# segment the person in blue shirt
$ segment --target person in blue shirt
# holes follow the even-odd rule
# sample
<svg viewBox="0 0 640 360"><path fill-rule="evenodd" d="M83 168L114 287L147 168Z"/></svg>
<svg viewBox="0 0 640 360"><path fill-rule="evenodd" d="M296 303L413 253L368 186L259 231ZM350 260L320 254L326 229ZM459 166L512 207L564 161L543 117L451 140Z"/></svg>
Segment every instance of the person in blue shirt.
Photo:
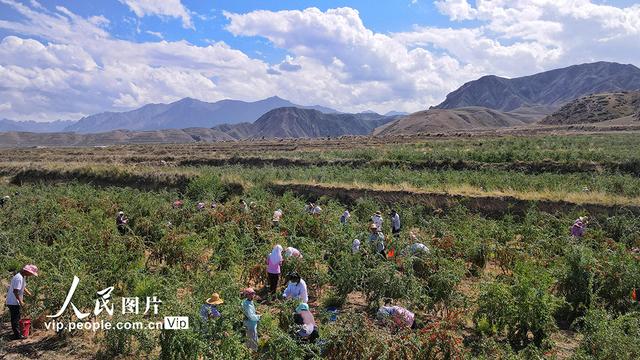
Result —
<svg viewBox="0 0 640 360"><path fill-rule="evenodd" d="M221 314L217 307L219 305L223 304L224 300L220 296L218 293L213 293L210 298L206 299L204 304L201 305L199 313L202 320L205 322L211 319L220 318Z"/></svg>
<svg viewBox="0 0 640 360"><path fill-rule="evenodd" d="M255 297L255 290L252 288L248 288L243 291L245 298L242 302L242 308L244 316L244 320L243 322L246 329L246 335L247 337L246 344L248 348L256 352L258 348L258 339L257 326L261 316L257 314L255 306L253 300Z"/></svg>

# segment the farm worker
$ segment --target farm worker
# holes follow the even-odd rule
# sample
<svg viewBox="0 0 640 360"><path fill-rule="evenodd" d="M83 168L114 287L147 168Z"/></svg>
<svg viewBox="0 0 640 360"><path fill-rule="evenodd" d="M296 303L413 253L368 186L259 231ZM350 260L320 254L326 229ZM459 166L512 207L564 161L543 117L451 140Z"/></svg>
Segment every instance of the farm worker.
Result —
<svg viewBox="0 0 640 360"><path fill-rule="evenodd" d="M354 254L360 251L360 247L361 243L359 239L354 239L354 240L352 244L352 253Z"/></svg>
<svg viewBox="0 0 640 360"><path fill-rule="evenodd" d="M369 243L375 246L376 252L382 254L386 259L384 236L382 232L380 232L378 227L375 223L370 225Z"/></svg>
<svg viewBox="0 0 640 360"><path fill-rule="evenodd" d="M29 296L33 295L26 289L26 278L30 276L38 276L38 268L34 265L30 264L24 266L21 271L16 273L11 280L6 297L6 304L9 309L12 329L13 333L13 339L17 340L26 338L20 332L19 325L21 314L21 309L25 304L23 298L25 293Z"/></svg>
<svg viewBox="0 0 640 360"><path fill-rule="evenodd" d="M201 305L199 313L202 320L206 322L207 320L221 317L221 314L217 308L217 305L220 305L224 303L224 301L218 293L213 293L209 298L205 300L205 303Z"/></svg>
<svg viewBox="0 0 640 360"><path fill-rule="evenodd" d="M245 298L242 302L242 308L244 316L244 320L243 323L245 327L247 336L246 345L251 350L257 351L258 347L258 341L257 326L261 316L257 314L255 306L253 300L255 297L255 290L252 288L246 288L243 292Z"/></svg>
<svg viewBox="0 0 640 360"><path fill-rule="evenodd" d="M582 237L584 234L585 229L587 225L588 218L586 217L579 217L575 222L571 228L571 235L578 238Z"/></svg>
<svg viewBox="0 0 640 360"><path fill-rule="evenodd" d="M288 275L289 280L288 285L283 294L284 299L296 299L307 304L308 300L308 295L307 286L304 280L301 279L300 275L295 272Z"/></svg>
<svg viewBox="0 0 640 360"><path fill-rule="evenodd" d="M278 210L274 211L272 219L272 223L275 228L278 228L279 226L280 221L283 215L283 213L281 209L276 209Z"/></svg>
<svg viewBox="0 0 640 360"><path fill-rule="evenodd" d="M295 308L294 323L300 326L300 330L295 334L302 340L307 341L314 344L316 340L319 336L317 326L313 315L310 311L308 303L301 303Z"/></svg>
<svg viewBox="0 0 640 360"><path fill-rule="evenodd" d="M420 253L429 254L430 252L429 248L424 244L422 243L415 243L411 245L410 245L405 252L408 252L413 255L420 254Z"/></svg>
<svg viewBox="0 0 640 360"><path fill-rule="evenodd" d="M322 210L320 206L317 204L313 204L313 206L311 210L311 214L316 216L320 214Z"/></svg>
<svg viewBox="0 0 640 360"><path fill-rule="evenodd" d="M344 225L345 224L346 224L351 216L349 211L348 209L344 211L340 218L340 223Z"/></svg>
<svg viewBox="0 0 640 360"><path fill-rule="evenodd" d="M309 203L305 205L304 209L306 212L311 214L313 209L315 206L316 205L312 202L309 202Z"/></svg>
<svg viewBox="0 0 640 360"><path fill-rule="evenodd" d="M240 205L240 210L243 212L247 212L249 211L249 207L248 205L244 199L241 199L239 203Z"/></svg>
<svg viewBox="0 0 640 360"><path fill-rule="evenodd" d="M382 227L383 219L380 211L376 211L374 215L371 218L372 223L375 224L380 231L382 230Z"/></svg>
<svg viewBox="0 0 640 360"><path fill-rule="evenodd" d="M126 226L129 220L125 217L124 212L120 211L117 213L116 222L117 228L120 234L123 235L126 233Z"/></svg>
<svg viewBox="0 0 640 360"><path fill-rule="evenodd" d="M5 196L1 198L0 199L0 207L4 207L4 205L8 203L10 199L10 196L6 195L8 196Z"/></svg>
<svg viewBox="0 0 640 360"><path fill-rule="evenodd" d="M212 200L211 203L210 207L212 208L210 209L216 209L217 205L216 201L214 200Z"/></svg>
<svg viewBox="0 0 640 360"><path fill-rule="evenodd" d="M301 258L299 259L303 258L303 257L300 251L297 249L293 247L287 247L285 250L284 254L288 259L288 257Z"/></svg>
<svg viewBox="0 0 640 360"><path fill-rule="evenodd" d="M396 210L391 210L390 217L391 215L391 220L392 234L397 237L399 235L401 228L400 217Z"/></svg>
<svg viewBox="0 0 640 360"><path fill-rule="evenodd" d="M174 209L181 208L183 205L183 201L182 201L178 199L173 202L172 206Z"/></svg>
<svg viewBox="0 0 640 360"><path fill-rule="evenodd" d="M203 210L205 207L205 203L203 202L198 202L196 207L198 211L199 210Z"/></svg>
<svg viewBox="0 0 640 360"><path fill-rule="evenodd" d="M411 312L405 308L398 306L392 306L388 303L384 304L386 305L380 307L377 314L377 318L384 321L388 319L392 321L393 326L397 328L407 328L416 329L415 314Z"/></svg>
<svg viewBox="0 0 640 360"><path fill-rule="evenodd" d="M278 244L273 247L271 254L267 258L267 266L268 280L269 290L271 294L275 294L277 290L278 284L279 279L281 271L281 267L283 260L282 251L283 253L283 247Z"/></svg>

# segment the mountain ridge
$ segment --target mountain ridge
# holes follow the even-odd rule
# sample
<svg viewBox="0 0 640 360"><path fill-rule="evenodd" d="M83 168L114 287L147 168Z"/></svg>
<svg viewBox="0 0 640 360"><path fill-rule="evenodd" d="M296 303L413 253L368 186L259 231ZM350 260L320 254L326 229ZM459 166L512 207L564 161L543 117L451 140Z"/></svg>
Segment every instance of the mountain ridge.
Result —
<svg viewBox="0 0 640 360"><path fill-rule="evenodd" d="M521 108L540 106L546 106L555 111L567 102L585 95L597 93L631 90L640 90L640 68L630 64L622 64L601 61L593 63L581 64L547 71L531 75L511 79L492 75L487 75L466 83L446 96L446 100L432 108L439 109L451 109L472 106L479 106L502 111L511 111Z"/></svg>
<svg viewBox="0 0 640 360"><path fill-rule="evenodd" d="M64 131L83 133L95 133L121 129L145 131L146 130L177 129L195 127L209 128L226 123L233 124L244 122L252 122L265 113L276 108L290 106L313 109L337 114L336 110L321 106L307 106L297 105L289 101L275 96L264 99L253 102L247 102L239 100L226 99L211 103L187 97L168 104L148 104L133 110L122 112L105 112L92 115L82 118L76 123L66 127Z"/></svg>

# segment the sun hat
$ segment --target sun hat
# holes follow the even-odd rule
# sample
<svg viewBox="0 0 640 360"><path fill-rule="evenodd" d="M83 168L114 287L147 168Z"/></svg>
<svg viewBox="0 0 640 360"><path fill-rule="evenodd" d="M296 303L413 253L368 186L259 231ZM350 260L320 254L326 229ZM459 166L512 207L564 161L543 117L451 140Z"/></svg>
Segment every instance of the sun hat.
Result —
<svg viewBox="0 0 640 360"><path fill-rule="evenodd" d="M250 288L245 288L242 292L243 295L254 294L255 294L255 290L253 288L249 287Z"/></svg>
<svg viewBox="0 0 640 360"><path fill-rule="evenodd" d="M581 216L580 218L579 216L579 220L582 222L587 221L588 218L585 216Z"/></svg>
<svg viewBox="0 0 640 360"><path fill-rule="evenodd" d="M38 276L38 267L32 264L28 264L23 267L22 271L26 271L35 276Z"/></svg>
<svg viewBox="0 0 640 360"><path fill-rule="evenodd" d="M298 313L299 313L303 311L309 311L310 309L308 304L306 303L301 303L296 307L295 312Z"/></svg>
<svg viewBox="0 0 640 360"><path fill-rule="evenodd" d="M370 224L369 228L372 229L377 229L377 225L375 223L371 223L373 224Z"/></svg>
<svg viewBox="0 0 640 360"><path fill-rule="evenodd" d="M381 215L381 212L380 211L376 211L375 214L377 215Z"/></svg>
<svg viewBox="0 0 640 360"><path fill-rule="evenodd" d="M118 214L119 215L124 215L124 212L123 211L119 211Z"/></svg>
<svg viewBox="0 0 640 360"><path fill-rule="evenodd" d="M205 301L207 304L214 305L218 305L224 303L224 301L220 296L218 293L213 293L210 298L209 298Z"/></svg>

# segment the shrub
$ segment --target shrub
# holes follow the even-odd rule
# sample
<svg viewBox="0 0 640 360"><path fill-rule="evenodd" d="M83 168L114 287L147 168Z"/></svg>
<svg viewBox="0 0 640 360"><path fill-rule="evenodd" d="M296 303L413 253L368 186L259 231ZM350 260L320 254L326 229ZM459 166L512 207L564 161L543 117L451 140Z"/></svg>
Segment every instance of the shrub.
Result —
<svg viewBox="0 0 640 360"><path fill-rule="evenodd" d="M616 317L609 314L603 309L591 309L586 314L582 328L584 334L584 338L575 356L576 359L619 359L623 360L628 359L637 359L640 354L640 317L640 313L634 312Z"/></svg>
<svg viewBox="0 0 640 360"><path fill-rule="evenodd" d="M558 315L561 320L566 321L570 324L578 317L583 316L592 303L593 299L593 290L595 269L597 262L591 249L583 246L572 246L563 258L563 266L558 285L558 294L564 296L566 301L565 305L559 309Z"/></svg>
<svg viewBox="0 0 640 360"><path fill-rule="evenodd" d="M504 331L513 348L522 349L530 343L529 333L533 334L533 343L539 347L555 327L553 315L560 304L559 300L549 292L553 280L547 272L530 263L518 263L514 272L514 276L509 283L492 282L483 286L478 302L478 309L475 315L476 323L485 316L499 332Z"/></svg>

